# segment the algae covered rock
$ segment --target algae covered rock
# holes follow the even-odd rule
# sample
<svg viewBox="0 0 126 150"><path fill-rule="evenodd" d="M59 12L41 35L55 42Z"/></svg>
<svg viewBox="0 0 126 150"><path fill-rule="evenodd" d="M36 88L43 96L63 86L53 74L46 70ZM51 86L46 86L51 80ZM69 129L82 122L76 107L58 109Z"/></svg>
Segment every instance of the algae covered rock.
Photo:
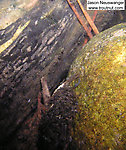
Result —
<svg viewBox="0 0 126 150"><path fill-rule="evenodd" d="M107 149L111 150L116 149L126 149L126 22L115 26L107 30L92 38L92 40L84 47L79 55L74 62L71 68L69 73L69 77L75 74L78 74L78 78L73 80L71 84L77 96L79 108L78 109L78 114L76 115L75 126L75 131L73 132L73 136L78 143L81 149L85 149L85 145L87 146L86 149Z"/></svg>

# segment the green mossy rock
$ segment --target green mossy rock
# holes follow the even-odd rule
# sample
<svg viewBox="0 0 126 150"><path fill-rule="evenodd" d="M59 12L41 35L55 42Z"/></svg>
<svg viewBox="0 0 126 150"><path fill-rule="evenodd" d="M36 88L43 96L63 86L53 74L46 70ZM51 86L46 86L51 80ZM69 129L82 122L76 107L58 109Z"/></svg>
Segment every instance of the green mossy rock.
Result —
<svg viewBox="0 0 126 150"><path fill-rule="evenodd" d="M105 31L94 37L88 42L74 62L71 68L69 73L69 77L77 73L79 76L78 78L73 80L71 84L77 96L79 108L78 113L76 116L75 124L75 129L73 133L73 136L78 143L80 145L81 149L85 149L85 145L87 145L86 149L95 149L100 150L107 149L111 150L120 149L124 150L126 147L126 22L115 26Z"/></svg>

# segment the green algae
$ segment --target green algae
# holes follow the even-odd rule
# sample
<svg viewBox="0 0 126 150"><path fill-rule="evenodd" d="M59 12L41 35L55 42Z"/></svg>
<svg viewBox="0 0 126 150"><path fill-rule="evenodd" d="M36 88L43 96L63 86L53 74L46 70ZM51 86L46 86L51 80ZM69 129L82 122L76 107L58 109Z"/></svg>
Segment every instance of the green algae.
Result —
<svg viewBox="0 0 126 150"><path fill-rule="evenodd" d="M77 58L74 62L70 70L69 75L70 76L74 74L79 74L79 78L72 81L71 85L72 87L79 83L74 90L77 96L79 108L78 113L76 116L75 124L76 122L75 131L73 134L73 136L78 143L86 143L90 142L92 149L125 149L126 139L126 23L120 24L109 29L101 33L93 38L82 50ZM85 144L81 144L81 148L83 149L85 148ZM85 137L81 135L85 135L87 138L87 142L85 141Z"/></svg>

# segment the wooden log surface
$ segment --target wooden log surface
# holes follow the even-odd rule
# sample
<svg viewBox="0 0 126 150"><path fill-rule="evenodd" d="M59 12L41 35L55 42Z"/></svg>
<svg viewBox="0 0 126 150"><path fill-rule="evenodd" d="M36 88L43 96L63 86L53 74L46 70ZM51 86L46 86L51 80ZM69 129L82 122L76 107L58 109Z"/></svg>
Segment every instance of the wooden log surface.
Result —
<svg viewBox="0 0 126 150"><path fill-rule="evenodd" d="M50 0L48 1L39 1L37 5L33 9L29 11L21 18L20 18L4 29L0 29L0 145L6 145L8 139L17 132L20 128L29 115L33 114L36 109L37 105L37 98L38 94L41 89L40 80L42 76L46 76L48 83L49 88L51 93L55 90L58 85L66 78L69 68L71 64L77 55L83 44L86 33L78 21L73 12L66 1L62 0L56 0L52 1ZM113 11L99 11L96 19L95 23L99 30L100 31L113 25L118 23L118 21L111 22L117 14ZM89 11L90 16L93 17L93 11ZM125 19L123 17L122 21ZM78 7L78 11L80 11Z"/></svg>

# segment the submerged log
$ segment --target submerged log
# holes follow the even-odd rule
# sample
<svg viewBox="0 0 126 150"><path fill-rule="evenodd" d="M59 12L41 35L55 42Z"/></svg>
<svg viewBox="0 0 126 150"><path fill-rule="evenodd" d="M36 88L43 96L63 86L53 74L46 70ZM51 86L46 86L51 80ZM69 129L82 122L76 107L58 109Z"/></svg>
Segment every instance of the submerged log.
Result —
<svg viewBox="0 0 126 150"><path fill-rule="evenodd" d="M51 94L56 88L66 77L70 66L72 62L76 57L79 51L82 46L86 33L83 29L70 8L67 2L62 0L56 0L54 1L39 1L33 9L29 11L21 18L20 18L4 29L0 29L0 149L20 149L19 145L24 142L23 139L25 137L20 138L20 133L23 132L23 126L26 121L35 113L37 106L37 98L38 94L41 89L40 80L42 76L46 76L49 87ZM99 11L95 22L100 32L101 31L106 28L107 24L112 20L115 15L114 11ZM89 12L92 17L93 12ZM110 24L111 27L114 24ZM16 145L14 139L16 139Z"/></svg>

